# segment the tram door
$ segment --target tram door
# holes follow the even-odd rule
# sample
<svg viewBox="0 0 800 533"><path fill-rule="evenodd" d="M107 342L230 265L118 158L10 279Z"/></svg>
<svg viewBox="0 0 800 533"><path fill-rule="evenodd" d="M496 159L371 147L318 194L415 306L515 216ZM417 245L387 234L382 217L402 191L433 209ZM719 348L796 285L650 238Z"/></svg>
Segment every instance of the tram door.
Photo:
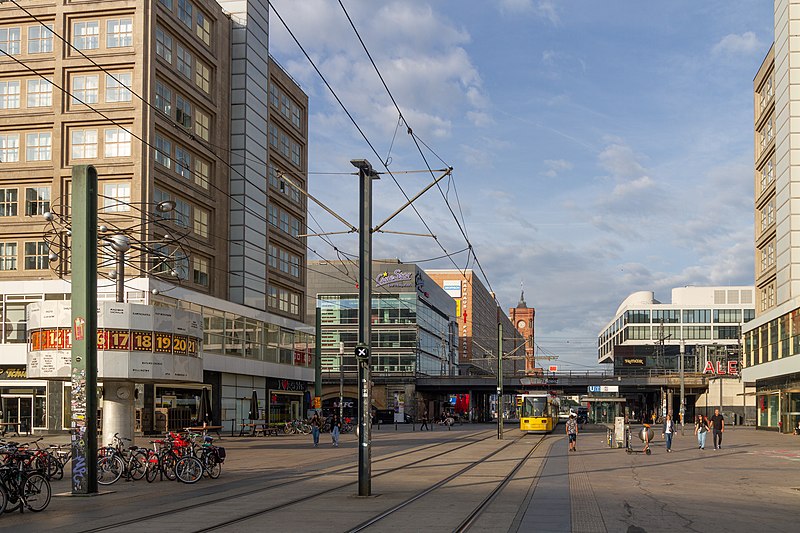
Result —
<svg viewBox="0 0 800 533"><path fill-rule="evenodd" d="M2 397L2 407L4 415L4 421L8 422L21 423L21 431L29 430L33 428L33 396L6 396Z"/></svg>

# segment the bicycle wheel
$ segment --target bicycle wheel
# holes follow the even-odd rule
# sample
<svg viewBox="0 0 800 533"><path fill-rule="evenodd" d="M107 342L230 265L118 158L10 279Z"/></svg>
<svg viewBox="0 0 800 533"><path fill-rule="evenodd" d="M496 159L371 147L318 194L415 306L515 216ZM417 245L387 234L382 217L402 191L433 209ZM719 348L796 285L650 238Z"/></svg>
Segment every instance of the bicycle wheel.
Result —
<svg viewBox="0 0 800 533"><path fill-rule="evenodd" d="M7 493L5 489L1 484L0 486L0 514L1 514L6 511L5 510L8 503L8 497Z"/></svg>
<svg viewBox="0 0 800 533"><path fill-rule="evenodd" d="M188 456L180 459L175 466L175 473L177 477L181 482L189 484L196 483L203 476L203 464L195 457Z"/></svg>
<svg viewBox="0 0 800 533"><path fill-rule="evenodd" d="M214 452L207 452L203 457L203 464L206 474L212 479L216 479L220 476L221 472L221 463Z"/></svg>
<svg viewBox="0 0 800 533"><path fill-rule="evenodd" d="M175 468L178 460L176 456L171 453L159 457L159 462L160 468L166 478L172 481L174 481L176 478Z"/></svg>
<svg viewBox="0 0 800 533"><path fill-rule="evenodd" d="M132 453L128 463L130 475L132 479L138 481L145 477L149 464L147 453L143 450L138 450Z"/></svg>
<svg viewBox="0 0 800 533"><path fill-rule="evenodd" d="M97 470L98 483L102 485L110 485L119 480L125 468L123 460L118 455L108 455L98 459Z"/></svg>
<svg viewBox="0 0 800 533"><path fill-rule="evenodd" d="M63 470L61 473L61 477L57 477L61 468L61 464L59 460L52 454L48 454L46 459L47 469L47 479L61 479L63 476Z"/></svg>
<svg viewBox="0 0 800 533"><path fill-rule="evenodd" d="M22 497L26 508L33 512L38 512L42 511L49 505L51 498L51 487L45 476L39 473L32 473L25 478L22 489Z"/></svg>
<svg viewBox="0 0 800 533"><path fill-rule="evenodd" d="M151 452L148 455L148 461L146 473L146 478L147 482L152 483L157 478L160 471L160 468L158 456L155 453Z"/></svg>

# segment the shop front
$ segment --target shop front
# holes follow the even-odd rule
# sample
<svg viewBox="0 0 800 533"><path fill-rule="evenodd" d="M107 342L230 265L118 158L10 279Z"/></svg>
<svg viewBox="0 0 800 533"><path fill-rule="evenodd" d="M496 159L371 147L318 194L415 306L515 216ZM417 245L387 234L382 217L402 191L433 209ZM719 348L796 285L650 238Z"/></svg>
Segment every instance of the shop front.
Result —
<svg viewBox="0 0 800 533"><path fill-rule="evenodd" d="M308 392L308 384L302 381L285 379L268 378L267 383L269 390L269 416L268 420L271 425L281 424L299 419L304 418L306 410L310 407L310 396Z"/></svg>
<svg viewBox="0 0 800 533"><path fill-rule="evenodd" d="M615 418L624 416L624 411L626 398L610 397L586 396L581 398L581 403L587 407L589 422L596 424L613 424Z"/></svg>
<svg viewBox="0 0 800 533"><path fill-rule="evenodd" d="M40 430L47 429L47 381L41 381L27 380L25 365L2 365L0 369L0 421L9 424L19 424L21 431ZM2 428L9 428L13 426L7 425Z"/></svg>

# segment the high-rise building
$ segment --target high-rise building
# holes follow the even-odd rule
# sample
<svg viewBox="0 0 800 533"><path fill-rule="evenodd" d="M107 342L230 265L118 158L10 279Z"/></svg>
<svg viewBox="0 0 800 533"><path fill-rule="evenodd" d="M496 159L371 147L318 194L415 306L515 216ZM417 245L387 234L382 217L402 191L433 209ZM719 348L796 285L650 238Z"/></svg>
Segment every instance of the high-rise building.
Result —
<svg viewBox="0 0 800 533"><path fill-rule="evenodd" d="M304 323L305 198L297 189L307 187L307 96L268 54L268 1L174 0L79 2L62 0L46 3L0 3L0 127L0 370L0 395L6 417L26 418L29 426L59 429L68 418L69 388L60 382L5 379L24 375L26 344L25 306L32 301L70 298L68 235L60 245L45 239L44 212L69 214L72 165L92 164L99 175L99 217L121 228L140 227L135 236L147 250L129 258L125 273L125 300L200 312L204 323L204 383L211 386L216 420L228 424L246 417L253 389L259 392L263 415L275 422L302 414L307 384L313 380L313 336ZM201 384L162 384L143 386L137 404L143 430L152 429L154 414L159 409L187 409L194 414ZM100 274L114 270L114 253L100 243ZM104 280L98 284L98 299L114 299L114 283ZM167 214L155 208L159 205L175 205Z"/></svg>
<svg viewBox="0 0 800 533"><path fill-rule="evenodd" d="M525 374L524 339L503 311L499 309L493 294L489 292L474 271L470 269L463 271L452 269L427 269L426 274L456 300L459 343L458 347L460 374L490 374L496 372L498 340L498 320L502 325L504 362L503 367L503 374Z"/></svg>
<svg viewBox="0 0 800 533"><path fill-rule="evenodd" d="M749 323L744 329L744 346L745 350L743 380L756 386L757 427L790 431L800 422L800 354L800 215L798 185L800 181L800 163L796 158L800 145L797 122L800 117L800 96L796 91L795 73L800 64L797 57L800 50L792 29L800 23L800 0L774 0L774 42L757 72L754 81L754 99L755 279L757 291L756 319Z"/></svg>

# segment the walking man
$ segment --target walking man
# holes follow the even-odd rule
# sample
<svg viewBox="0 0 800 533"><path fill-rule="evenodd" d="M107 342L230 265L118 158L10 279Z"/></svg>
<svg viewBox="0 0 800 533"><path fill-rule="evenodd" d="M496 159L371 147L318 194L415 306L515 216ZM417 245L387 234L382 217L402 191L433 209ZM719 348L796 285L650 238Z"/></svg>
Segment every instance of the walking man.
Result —
<svg viewBox="0 0 800 533"><path fill-rule="evenodd" d="M566 424L566 432L568 436L569 448L569 452L576 452L576 443L578 431L578 426L577 421L575 416L572 412Z"/></svg>
<svg viewBox="0 0 800 533"><path fill-rule="evenodd" d="M428 423L428 414L427 410L422 414L421 425L420 430L429 430Z"/></svg>
<svg viewBox="0 0 800 533"><path fill-rule="evenodd" d="M713 416L709 419L713 433L714 449L721 449L722 441L722 434L724 431L724 417L720 412L719 408L716 408Z"/></svg>

